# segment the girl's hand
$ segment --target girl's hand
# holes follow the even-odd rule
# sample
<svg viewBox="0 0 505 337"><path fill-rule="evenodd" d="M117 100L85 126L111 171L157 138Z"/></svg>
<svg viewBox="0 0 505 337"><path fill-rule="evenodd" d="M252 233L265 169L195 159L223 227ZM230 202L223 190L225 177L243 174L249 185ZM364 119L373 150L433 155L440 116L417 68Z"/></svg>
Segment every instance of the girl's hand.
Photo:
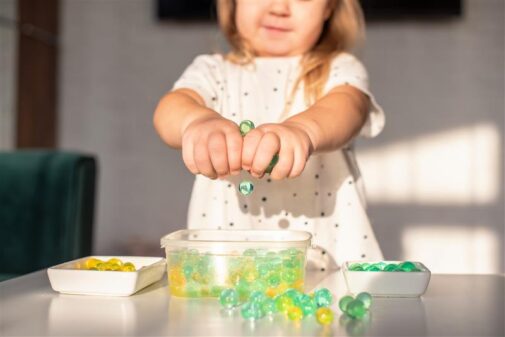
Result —
<svg viewBox="0 0 505 337"><path fill-rule="evenodd" d="M194 174L201 174L212 179L221 178L230 174L235 175L239 174L241 167L241 154L243 139L240 133L238 126L233 122L220 116L212 115L194 121L185 128L182 135L182 150L183 160L188 169Z"/></svg>
<svg viewBox="0 0 505 337"><path fill-rule="evenodd" d="M308 134L304 129L302 125L292 122L287 121L279 124L264 124L250 131L244 138L242 153L242 169L250 171L251 175L257 178L262 177L274 155L278 153L279 157L279 161L274 167L271 173L272 179L277 180L289 177L292 178L299 176L302 172L309 157L313 150L313 146Z"/></svg>

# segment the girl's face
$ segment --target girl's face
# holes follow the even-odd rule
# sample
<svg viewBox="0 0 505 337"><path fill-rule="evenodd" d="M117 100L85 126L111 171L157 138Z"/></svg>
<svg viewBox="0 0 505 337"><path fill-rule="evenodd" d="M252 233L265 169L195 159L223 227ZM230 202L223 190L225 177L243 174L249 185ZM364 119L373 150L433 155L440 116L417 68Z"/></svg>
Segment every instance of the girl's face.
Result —
<svg viewBox="0 0 505 337"><path fill-rule="evenodd" d="M321 33L324 22L331 14L327 4L329 0L236 0L236 7L235 22L241 37L248 41L258 56L292 56L302 54L309 50L317 41Z"/></svg>

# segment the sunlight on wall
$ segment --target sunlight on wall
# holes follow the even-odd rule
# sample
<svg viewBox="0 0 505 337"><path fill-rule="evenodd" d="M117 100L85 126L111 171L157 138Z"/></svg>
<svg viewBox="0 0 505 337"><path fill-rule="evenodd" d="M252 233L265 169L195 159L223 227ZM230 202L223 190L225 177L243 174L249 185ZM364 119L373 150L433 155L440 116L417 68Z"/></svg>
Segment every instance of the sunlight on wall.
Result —
<svg viewBox="0 0 505 337"><path fill-rule="evenodd" d="M370 151L358 151L358 160L361 166L367 169L363 171L364 179L367 191L367 197L370 202L399 204L404 203L413 203L427 205L455 205L484 204L494 202L499 195L500 185L499 165L501 160L499 131L494 125L486 124L477 125L410 139L397 144L387 145L383 149L375 148Z"/></svg>
<svg viewBox="0 0 505 337"><path fill-rule="evenodd" d="M402 244L404 252L404 258L407 260L422 261L432 272L441 273L495 273L499 269L499 262L497 258L500 253L498 239L492 230L483 225L477 225L470 227L462 227L457 225L439 224L414 224L405 229L402 238Z"/></svg>

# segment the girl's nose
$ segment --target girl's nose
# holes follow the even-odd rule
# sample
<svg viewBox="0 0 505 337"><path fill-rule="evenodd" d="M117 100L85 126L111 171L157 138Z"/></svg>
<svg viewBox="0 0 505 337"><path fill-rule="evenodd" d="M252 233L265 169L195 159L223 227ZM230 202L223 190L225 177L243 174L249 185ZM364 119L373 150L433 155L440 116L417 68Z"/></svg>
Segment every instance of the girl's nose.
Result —
<svg viewBox="0 0 505 337"><path fill-rule="evenodd" d="M274 15L281 16L286 16L290 15L290 1L292 0L271 0L270 8L269 9L269 13ZM253 0L256 1L258 0Z"/></svg>

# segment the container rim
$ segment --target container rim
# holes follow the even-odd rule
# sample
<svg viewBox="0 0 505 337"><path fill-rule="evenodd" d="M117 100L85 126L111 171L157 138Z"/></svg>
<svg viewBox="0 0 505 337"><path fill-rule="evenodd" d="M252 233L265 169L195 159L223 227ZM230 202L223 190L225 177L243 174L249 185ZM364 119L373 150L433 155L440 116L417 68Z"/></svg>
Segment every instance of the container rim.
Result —
<svg viewBox="0 0 505 337"><path fill-rule="evenodd" d="M169 233L160 239L161 249L170 246L188 246L188 242L193 246L200 246L210 244L235 244L245 246L257 246L258 243L266 243L270 246L278 247L283 246L309 247L313 235L309 232L301 230L245 230L239 229L229 230L207 229L184 229ZM246 234L248 233L269 238L264 240L236 240L229 236L230 233L237 234ZM201 235L210 234L216 235L219 234L219 239L204 239L197 238ZM287 241L285 237L290 235L294 236ZM192 239L186 239L192 235L198 235Z"/></svg>

